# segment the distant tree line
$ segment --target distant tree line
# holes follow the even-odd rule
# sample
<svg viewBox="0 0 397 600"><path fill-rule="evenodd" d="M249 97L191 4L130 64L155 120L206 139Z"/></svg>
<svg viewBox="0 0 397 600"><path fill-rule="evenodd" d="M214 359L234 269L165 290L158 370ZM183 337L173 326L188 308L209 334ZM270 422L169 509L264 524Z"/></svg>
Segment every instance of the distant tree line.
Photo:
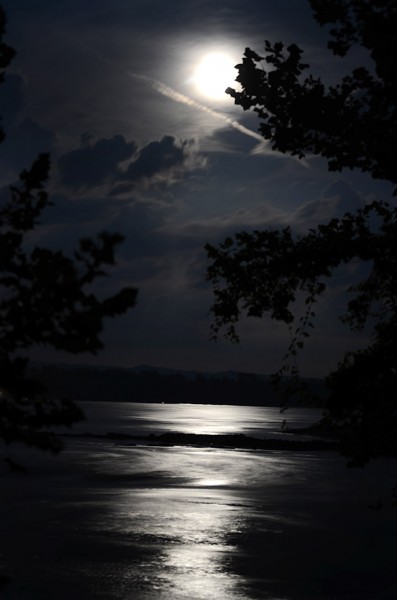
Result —
<svg viewBox="0 0 397 600"><path fill-rule="evenodd" d="M138 372L120 368L98 368L86 366L70 367L49 364L40 366L30 365L28 373L34 379L38 379L44 383L50 397L59 398L65 395L74 401L103 401L214 404L266 406L277 404L277 399L269 378L263 378L255 374L238 373L233 377L222 375L206 375L199 373L190 377L182 373L163 373L150 370ZM313 379L312 384L318 390L320 383Z"/></svg>

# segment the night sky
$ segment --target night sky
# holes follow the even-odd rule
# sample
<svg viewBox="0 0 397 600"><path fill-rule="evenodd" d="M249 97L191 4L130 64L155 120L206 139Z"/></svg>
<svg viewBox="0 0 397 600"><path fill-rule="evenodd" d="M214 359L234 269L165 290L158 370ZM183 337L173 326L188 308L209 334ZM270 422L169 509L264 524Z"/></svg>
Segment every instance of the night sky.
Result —
<svg viewBox="0 0 397 600"><path fill-rule="evenodd" d="M314 74L325 76L329 83L364 59L359 53L346 60L333 58L326 49L327 33L316 24L306 0L233 0L226 2L207 0L3 0L8 19L6 42L18 51L1 90L0 107L7 138L0 148L0 185L4 187L15 181L20 170L29 166L39 152L52 152L52 169L49 187L54 205L46 211L41 227L34 233L34 243L71 251L79 238L104 230L120 232L127 238L117 252L118 264L99 291L111 293L125 285L139 288L138 305L123 317L107 321L104 333L105 348L96 358L89 355L71 356L46 349L33 349L32 359L127 366L146 364L162 367L208 371L236 370L265 373L276 370L290 338L287 329L266 319L245 321L240 326L241 343L237 346L223 340L216 343L209 341L211 290L205 279L206 263L205 242L216 243L235 231L290 225L300 231L380 197L388 200L391 188L357 172L328 173L325 161L310 156L303 162L271 152L257 134L259 123L254 113L244 113L227 94L219 96L196 75L199 64L210 52L223 53L232 64L239 62L247 45L261 54L264 39L301 45ZM360 266L348 265L318 307L317 328L300 362L303 374L318 377L334 366L344 350L357 347L367 338L354 337L336 319L347 302L340 291L360 274Z"/></svg>

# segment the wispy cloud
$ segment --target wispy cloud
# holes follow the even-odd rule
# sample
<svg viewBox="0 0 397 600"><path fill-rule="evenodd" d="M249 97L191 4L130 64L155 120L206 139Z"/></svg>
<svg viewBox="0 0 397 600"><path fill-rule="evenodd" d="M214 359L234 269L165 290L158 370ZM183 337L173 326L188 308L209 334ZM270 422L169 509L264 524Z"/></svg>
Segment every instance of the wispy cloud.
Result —
<svg viewBox="0 0 397 600"><path fill-rule="evenodd" d="M196 101L188 96L179 92L159 81L152 79L152 84L155 89L166 97L168 97L176 102L184 104L209 114L221 120L242 133L257 140L263 144L264 141L261 135L242 125L237 121L224 114Z"/></svg>
<svg viewBox="0 0 397 600"><path fill-rule="evenodd" d="M222 112L215 110L204 104L198 102L189 96L178 91L163 82L149 76L138 73L127 68L86 44L81 42L77 43L75 39L57 29L50 27L50 29L57 34L68 40L71 45L91 54L101 61L107 63L120 72L124 73L127 77L147 82L154 90L176 102L189 106L196 110L206 113L219 120L245 135L258 141L258 145L252 150L252 154L270 154L275 155L269 143L258 133L246 127L226 114Z"/></svg>
<svg viewBox="0 0 397 600"><path fill-rule="evenodd" d="M124 72L127 76L148 82L156 91L165 96L178 103L184 104L198 110L202 111L224 122L245 135L257 140L259 144L253 151L253 153L264 153L267 148L269 153L273 153L268 144L259 133L255 132L241 124L236 120L221 112L213 109L180 92L158 80L154 78L136 73L118 65L118 69ZM100 55L103 60L109 61L109 59Z"/></svg>

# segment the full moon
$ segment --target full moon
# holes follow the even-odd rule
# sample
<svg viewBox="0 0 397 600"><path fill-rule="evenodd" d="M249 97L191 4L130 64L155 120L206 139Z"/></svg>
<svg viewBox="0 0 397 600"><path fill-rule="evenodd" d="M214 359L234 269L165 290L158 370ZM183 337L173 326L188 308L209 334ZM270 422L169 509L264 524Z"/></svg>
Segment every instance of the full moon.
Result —
<svg viewBox="0 0 397 600"><path fill-rule="evenodd" d="M226 99L225 89L229 86L232 86L235 78L237 74L234 61L227 54L219 52L213 52L204 56L197 66L194 73L193 78L194 83L199 93L209 98L216 100L221 100Z"/></svg>

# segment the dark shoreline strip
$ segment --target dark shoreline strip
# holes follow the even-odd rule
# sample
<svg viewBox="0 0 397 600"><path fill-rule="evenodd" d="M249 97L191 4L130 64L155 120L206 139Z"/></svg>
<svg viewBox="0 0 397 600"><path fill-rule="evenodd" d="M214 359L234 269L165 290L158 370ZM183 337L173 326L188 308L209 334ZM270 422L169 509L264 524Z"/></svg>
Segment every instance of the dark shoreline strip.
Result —
<svg viewBox="0 0 397 600"><path fill-rule="evenodd" d="M227 448L261 450L313 451L318 450L329 451L331 450L336 451L340 448L337 441L315 439L311 440L287 440L278 438L270 439L263 439L251 437L240 434L211 435L171 432L158 435L138 436L133 436L128 434L112 432L108 432L106 435L102 435L89 433L79 434L72 434L67 433L62 435L68 437L77 437L96 439L104 439L130 445L173 446L197 446L219 448Z"/></svg>

